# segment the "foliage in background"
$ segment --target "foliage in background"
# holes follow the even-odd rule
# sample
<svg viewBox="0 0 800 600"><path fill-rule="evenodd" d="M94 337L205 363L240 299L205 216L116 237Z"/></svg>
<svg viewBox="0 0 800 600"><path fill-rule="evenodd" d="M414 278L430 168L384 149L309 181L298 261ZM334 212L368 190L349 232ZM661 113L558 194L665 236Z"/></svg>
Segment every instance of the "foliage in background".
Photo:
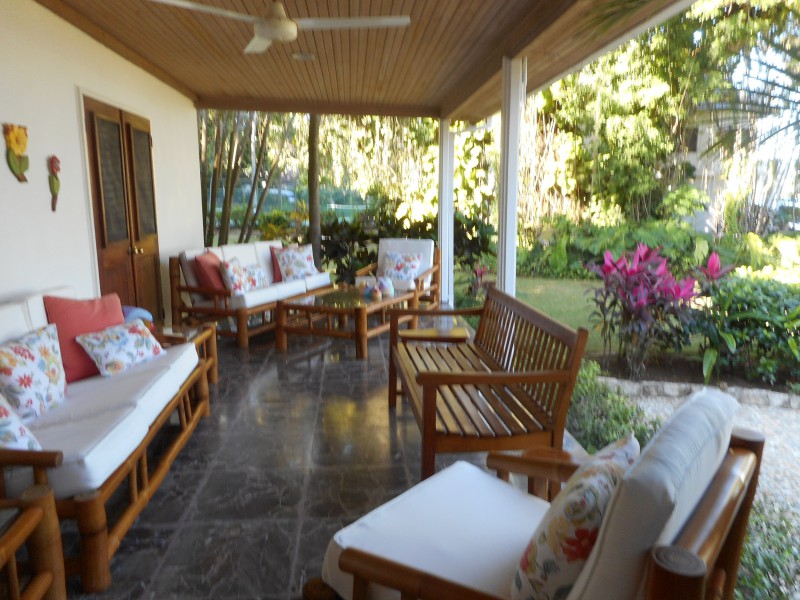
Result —
<svg viewBox="0 0 800 600"><path fill-rule="evenodd" d="M649 419L641 408L631 402L627 396L613 390L605 383L597 379L602 370L597 362L584 360L577 379L567 417L566 428L587 451L591 453L633 432L643 449L661 425L657 419Z"/></svg>
<svg viewBox="0 0 800 600"><path fill-rule="evenodd" d="M696 311L692 329L704 337L703 350L712 351L721 367L772 384L779 380L794 382L800 381L800 284L786 284L771 278L758 277L752 270L740 268L733 275L708 289L708 303L704 310Z"/></svg>
<svg viewBox="0 0 800 600"><path fill-rule="evenodd" d="M661 256L657 249L651 249L644 244L639 244L635 251L623 253L617 260L610 251L605 252L603 265L586 265L588 269L602 279L604 285L595 291L596 309L593 313L593 318L600 326L606 353L610 353L612 341L616 338L618 358L626 361L628 373L633 379L640 379L644 372L648 354L654 345L679 350L688 343L688 324L691 312L690 302L694 296L695 280L688 277L678 282L667 267L667 259Z"/></svg>
<svg viewBox="0 0 800 600"><path fill-rule="evenodd" d="M739 575L734 594L735 600L790 600L800 594L800 544L796 527L797 515L790 516L771 500L767 500L763 496L756 499L750 517L747 535L741 558Z"/></svg>

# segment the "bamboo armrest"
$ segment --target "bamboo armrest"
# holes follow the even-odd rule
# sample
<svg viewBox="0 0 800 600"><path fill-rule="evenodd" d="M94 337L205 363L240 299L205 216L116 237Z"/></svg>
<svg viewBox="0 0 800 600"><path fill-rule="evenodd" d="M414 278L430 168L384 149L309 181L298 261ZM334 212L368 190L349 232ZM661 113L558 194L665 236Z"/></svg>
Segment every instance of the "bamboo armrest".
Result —
<svg viewBox="0 0 800 600"><path fill-rule="evenodd" d="M339 560L339 566L343 571L351 573L362 580L376 583L403 592L403 597L417 598L421 600L501 600L496 597L438 577L433 574L414 569L353 548L343 550ZM354 597L358 582L354 583Z"/></svg>
<svg viewBox="0 0 800 600"><path fill-rule="evenodd" d="M469 316L473 315L477 316L481 314L483 310L482 306L457 309L430 309L420 308L416 309L408 308L392 308L387 310L387 314L393 319L408 315L413 315L434 317L441 316Z"/></svg>
<svg viewBox="0 0 800 600"><path fill-rule="evenodd" d="M487 371L461 371L455 372L433 371L426 370L417 373L416 382L422 385L477 385L481 384L498 385L536 383L548 383L567 382L571 379L569 371L546 370L542 371L522 371L518 372L498 371L491 372Z"/></svg>
<svg viewBox="0 0 800 600"><path fill-rule="evenodd" d="M521 455L514 455L495 452L490 452L486 461L487 467L505 475L512 473L523 475L532 478L539 478L554 481L566 482L579 466L580 467L588 458L565 451L547 447L529 449Z"/></svg>
<svg viewBox="0 0 800 600"><path fill-rule="evenodd" d="M63 454L61 451L0 449L0 467L5 466L25 466L43 468L52 468L60 466L63 460Z"/></svg>
<svg viewBox="0 0 800 600"><path fill-rule="evenodd" d="M417 283L417 287L421 289L424 284L424 279L431 276L439 270L439 265L434 265L422 273L418 274L414 279Z"/></svg>
<svg viewBox="0 0 800 600"><path fill-rule="evenodd" d="M355 276L365 276L374 273L377 269L377 261L376 263L372 263L361 268L355 271Z"/></svg>
<svg viewBox="0 0 800 600"><path fill-rule="evenodd" d="M15 554L17 550L28 538L41 521L43 517L44 513L43 509L36 506L28 508L19 514L2 537L2 543L0 543L0 566L4 566Z"/></svg>

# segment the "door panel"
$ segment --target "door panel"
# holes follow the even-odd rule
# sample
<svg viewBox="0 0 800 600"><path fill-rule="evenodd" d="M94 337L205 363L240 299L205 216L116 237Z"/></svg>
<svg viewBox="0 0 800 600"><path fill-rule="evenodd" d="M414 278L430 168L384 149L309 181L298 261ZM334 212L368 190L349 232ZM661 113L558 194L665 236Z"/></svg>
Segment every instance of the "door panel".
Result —
<svg viewBox="0 0 800 600"><path fill-rule="evenodd" d="M151 139L148 121L125 113L124 118L129 147L129 171L131 175L132 206L134 239L133 248L136 300L136 305L148 309L157 319L161 317L161 307L160 262L157 229L154 186L152 164Z"/></svg>
<svg viewBox="0 0 800 600"><path fill-rule="evenodd" d="M149 121L92 99L84 97L84 106L89 152L100 287L102 294L117 292L123 304L139 306L148 309L158 321L163 317L161 296L160 271Z"/></svg>

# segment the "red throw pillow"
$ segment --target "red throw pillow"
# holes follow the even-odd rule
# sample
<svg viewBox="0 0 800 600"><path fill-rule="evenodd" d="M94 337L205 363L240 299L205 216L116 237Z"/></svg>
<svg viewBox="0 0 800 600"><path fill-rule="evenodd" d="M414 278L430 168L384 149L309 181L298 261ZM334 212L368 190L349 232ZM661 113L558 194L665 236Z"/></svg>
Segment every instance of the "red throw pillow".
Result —
<svg viewBox="0 0 800 600"><path fill-rule="evenodd" d="M117 294L113 293L96 299L78 300L53 296L44 296L43 300L49 323L56 324L67 383L80 380L100 373L94 362L78 343L75 338L79 335L99 331L111 326L125 323L121 303Z"/></svg>
<svg viewBox="0 0 800 600"><path fill-rule="evenodd" d="M206 252L195 257L194 263L195 273L201 287L224 291L226 288L220 272L221 262L220 258L214 252Z"/></svg>
<svg viewBox="0 0 800 600"><path fill-rule="evenodd" d="M280 248L271 245L270 249L273 269L273 283L281 282L283 279L276 253Z"/></svg>

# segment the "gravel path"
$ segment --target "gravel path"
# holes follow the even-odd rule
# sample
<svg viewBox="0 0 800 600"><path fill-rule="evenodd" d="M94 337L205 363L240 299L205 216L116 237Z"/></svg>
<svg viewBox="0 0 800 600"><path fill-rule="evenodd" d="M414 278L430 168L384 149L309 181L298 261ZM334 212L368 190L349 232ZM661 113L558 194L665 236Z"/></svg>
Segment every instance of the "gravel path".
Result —
<svg viewBox="0 0 800 600"><path fill-rule="evenodd" d="M726 390L740 400L740 407L736 417L736 425L758 430L765 434L766 441L759 483L758 494L769 497L793 511L800 521L800 443L800 396L787 394L777 395L773 392L766 392L760 396L752 389L742 394L734 388ZM609 385L619 387L650 416L665 419L687 396L695 387L667 385L656 382L641 382L636 384L608 379Z"/></svg>

